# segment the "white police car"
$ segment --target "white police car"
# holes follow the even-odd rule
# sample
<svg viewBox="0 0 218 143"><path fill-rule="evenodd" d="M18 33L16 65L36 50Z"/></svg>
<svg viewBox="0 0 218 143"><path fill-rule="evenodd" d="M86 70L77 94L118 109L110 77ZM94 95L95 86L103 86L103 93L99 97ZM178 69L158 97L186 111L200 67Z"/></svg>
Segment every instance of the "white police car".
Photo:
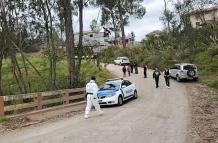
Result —
<svg viewBox="0 0 218 143"><path fill-rule="evenodd" d="M99 103L101 105L114 105L119 104L117 105L122 105L124 101L129 99L132 98L136 99L138 97L137 90L135 84L130 82L130 81L122 79L110 79L112 80L107 80L103 87L101 88L100 89L97 94Z"/></svg>

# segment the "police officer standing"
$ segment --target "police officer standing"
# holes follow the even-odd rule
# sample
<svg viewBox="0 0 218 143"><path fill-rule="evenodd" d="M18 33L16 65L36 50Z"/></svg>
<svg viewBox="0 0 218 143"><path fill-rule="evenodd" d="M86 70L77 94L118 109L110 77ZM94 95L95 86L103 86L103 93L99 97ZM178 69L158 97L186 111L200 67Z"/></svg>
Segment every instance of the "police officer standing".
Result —
<svg viewBox="0 0 218 143"><path fill-rule="evenodd" d="M95 108L99 113L101 116L103 113L103 111L102 111L98 102L97 91L98 93L98 87L96 83L95 82L96 79L95 76L92 76L90 81L86 85L87 102L87 103L85 111L85 116L83 116L87 119L89 116L89 114L93 105Z"/></svg>
<svg viewBox="0 0 218 143"><path fill-rule="evenodd" d="M144 78L147 78L147 65L145 63L144 68Z"/></svg>
<svg viewBox="0 0 218 143"><path fill-rule="evenodd" d="M170 74L169 69L165 68L164 72L164 76L166 84L167 87L170 88Z"/></svg>
<svg viewBox="0 0 218 143"><path fill-rule="evenodd" d="M157 67L153 73L153 78L155 79L156 87L157 89L159 86L159 78L161 74L159 70L158 69Z"/></svg>
<svg viewBox="0 0 218 143"><path fill-rule="evenodd" d="M127 71L125 64L122 69L123 73L123 77L127 76L126 75L126 69Z"/></svg>

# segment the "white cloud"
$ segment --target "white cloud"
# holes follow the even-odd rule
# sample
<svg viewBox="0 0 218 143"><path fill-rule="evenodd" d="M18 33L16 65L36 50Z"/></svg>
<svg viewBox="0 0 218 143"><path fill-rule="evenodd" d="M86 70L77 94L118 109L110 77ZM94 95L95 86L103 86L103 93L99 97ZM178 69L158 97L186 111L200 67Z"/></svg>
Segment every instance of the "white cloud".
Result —
<svg viewBox="0 0 218 143"><path fill-rule="evenodd" d="M164 5L164 1L162 0L144 0L143 4L146 8L147 13L145 15L141 20L139 19L131 18L130 20L130 24L125 28L126 32L126 34L132 32L130 31L134 31L136 36L136 40L140 40L144 38L146 34L155 30L161 30L163 27L162 22L158 19L162 16ZM99 9L100 8L86 8L84 12L84 31L86 31L90 30L89 26L90 26L91 21L98 18L98 19L100 25L100 16L98 17ZM78 32L79 26L78 22L78 18L75 18L74 21L74 27L76 32Z"/></svg>
<svg viewBox="0 0 218 143"><path fill-rule="evenodd" d="M160 20L161 15L162 17L164 2L163 4L163 0L159 0L147 1L145 0L144 4L143 4L146 8L147 13L145 15L141 20L133 18L131 18L130 23L131 24L127 27L126 28L126 32L134 31L136 36L136 40L140 40L144 38L146 34L155 30L161 30L163 27L162 23Z"/></svg>

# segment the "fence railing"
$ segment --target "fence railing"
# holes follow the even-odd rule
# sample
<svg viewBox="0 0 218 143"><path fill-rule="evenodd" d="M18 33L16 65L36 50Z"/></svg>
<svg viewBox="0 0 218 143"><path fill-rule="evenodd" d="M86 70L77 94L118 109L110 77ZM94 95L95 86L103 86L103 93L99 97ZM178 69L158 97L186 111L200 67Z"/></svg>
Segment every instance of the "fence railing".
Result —
<svg viewBox="0 0 218 143"><path fill-rule="evenodd" d="M0 117L7 115L15 114L29 111L38 110L51 107L56 106L73 103L74 102L81 100L83 100L85 95L85 88L77 88L75 89L69 89L53 91L44 92L25 94L16 95L4 96L0 96Z"/></svg>

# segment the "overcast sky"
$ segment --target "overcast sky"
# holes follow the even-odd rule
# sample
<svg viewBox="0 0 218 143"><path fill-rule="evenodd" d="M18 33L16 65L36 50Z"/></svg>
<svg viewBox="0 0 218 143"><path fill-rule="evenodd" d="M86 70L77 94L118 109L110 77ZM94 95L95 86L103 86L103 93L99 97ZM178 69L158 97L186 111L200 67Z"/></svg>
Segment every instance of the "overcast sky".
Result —
<svg viewBox="0 0 218 143"><path fill-rule="evenodd" d="M138 19L132 18L130 19L130 23L125 29L126 34L131 33L129 32L134 31L136 36L136 40L139 41L144 38L146 34L155 30L159 30L163 29L163 25L161 21L159 19L162 15L164 7L164 1L162 0L144 0L143 4L146 8L147 13L145 15L142 19ZM99 9L97 8L89 8L84 10L84 31L89 31L90 29L90 24L93 19L97 19L99 11ZM79 20L75 19L74 24L75 31L78 31L78 25L79 27L78 21ZM99 25L100 23L100 16L99 18Z"/></svg>

